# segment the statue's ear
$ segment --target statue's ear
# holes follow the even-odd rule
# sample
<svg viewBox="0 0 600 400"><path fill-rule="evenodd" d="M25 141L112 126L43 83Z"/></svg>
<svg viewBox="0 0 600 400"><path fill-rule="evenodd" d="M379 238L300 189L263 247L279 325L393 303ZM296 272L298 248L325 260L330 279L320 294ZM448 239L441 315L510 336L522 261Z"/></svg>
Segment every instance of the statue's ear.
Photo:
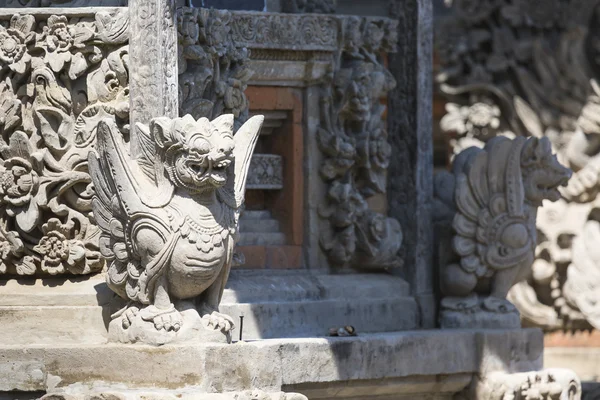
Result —
<svg viewBox="0 0 600 400"><path fill-rule="evenodd" d="M159 117L153 119L150 124L150 128L151 134L153 139L160 148L164 148L175 142L175 139L173 135L173 121L166 117Z"/></svg>
<svg viewBox="0 0 600 400"><path fill-rule="evenodd" d="M550 140L546 137L543 137L538 140L538 144L536 148L536 154L540 160L542 158L546 155L552 153L552 148Z"/></svg>
<svg viewBox="0 0 600 400"><path fill-rule="evenodd" d="M234 114L225 114L216 118L211 122L217 129L221 134L227 134L233 137L234 121Z"/></svg>
<svg viewBox="0 0 600 400"><path fill-rule="evenodd" d="M536 153L536 150L538 146L539 139L536 137L528 137L523 146L523 148L521 154L522 161L531 161L533 157Z"/></svg>

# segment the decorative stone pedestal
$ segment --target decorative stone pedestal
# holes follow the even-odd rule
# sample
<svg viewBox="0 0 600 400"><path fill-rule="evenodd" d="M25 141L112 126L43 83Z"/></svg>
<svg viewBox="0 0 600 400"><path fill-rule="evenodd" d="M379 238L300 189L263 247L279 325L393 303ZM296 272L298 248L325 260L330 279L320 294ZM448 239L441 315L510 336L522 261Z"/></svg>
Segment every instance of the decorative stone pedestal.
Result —
<svg viewBox="0 0 600 400"><path fill-rule="evenodd" d="M196 393L201 400L207 394L237 392L259 388L266 392L299 392L311 399L353 399L420 398L429 395L448 400L468 386L474 375L487 371L520 372L541 369L543 345L541 331L535 330L488 331L437 330L363 334L356 337L336 338L275 339L225 344L167 345L159 347L143 345L109 344L0 346L3 361L0 365L0 391L41 391L53 394L80 395L95 393L165 393L175 396Z"/></svg>

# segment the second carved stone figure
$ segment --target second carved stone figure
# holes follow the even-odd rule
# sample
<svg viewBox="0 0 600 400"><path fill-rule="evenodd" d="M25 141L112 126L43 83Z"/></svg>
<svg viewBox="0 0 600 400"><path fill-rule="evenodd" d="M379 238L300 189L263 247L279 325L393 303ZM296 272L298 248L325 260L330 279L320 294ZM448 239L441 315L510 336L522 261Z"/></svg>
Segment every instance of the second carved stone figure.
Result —
<svg viewBox="0 0 600 400"><path fill-rule="evenodd" d="M572 172L560 164L552 153L551 144L547 138L529 138L519 137L513 140L503 137L496 137L488 142L483 149L472 147L461 152L454 160L452 173L439 173L435 179L437 211L445 209L446 225L451 226L441 238L440 259L441 290L444 297L441 306L441 324L445 327L472 327L471 321L489 328L504 326L519 327L519 317L515 307L506 298L508 292L515 283L527 277L534 259L534 252L537 241L535 225L537 210L544 200L556 201L561 197L558 187L567 183Z"/></svg>

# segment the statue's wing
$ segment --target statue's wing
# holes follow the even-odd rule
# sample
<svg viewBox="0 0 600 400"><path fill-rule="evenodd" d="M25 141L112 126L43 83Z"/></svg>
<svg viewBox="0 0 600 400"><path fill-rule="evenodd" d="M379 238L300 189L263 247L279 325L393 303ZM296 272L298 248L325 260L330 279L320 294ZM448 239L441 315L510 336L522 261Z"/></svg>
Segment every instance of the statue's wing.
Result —
<svg viewBox="0 0 600 400"><path fill-rule="evenodd" d="M600 238L600 222L595 220L591 220L586 222L582 233L573 240L572 255L572 263L567 270L567 279L563 288L565 298L572 305L579 309L589 323L596 329L600 329L600 249L598 245Z"/></svg>
<svg viewBox="0 0 600 400"><path fill-rule="evenodd" d="M149 207L142 201L139 194L153 191L147 180L127 152L123 139L114 120L109 118L98 123L96 153L92 152L88 155L89 168L96 194L92 202L94 215L102 232L100 241L101 251L108 263L107 281L110 287L122 297L146 303L151 289L147 282L153 280L140 262L141 257L132 238L132 232L141 225L152 228L168 241L170 230L168 223L161 216L160 210ZM163 268L154 267L155 274Z"/></svg>
<svg viewBox="0 0 600 400"><path fill-rule="evenodd" d="M453 247L455 251L461 258L460 265L466 271L483 277L487 272L487 266L482 256L488 245L488 239L484 233L488 219L479 217L488 213L489 193L487 176L488 154L484 150L469 150L467 160L461 160L462 167L461 171L454 170L456 176L454 196L457 210L453 220L453 226L455 233L453 240Z"/></svg>
<svg viewBox="0 0 600 400"><path fill-rule="evenodd" d="M456 177L455 198L457 209L453 222L453 227L456 233L453 242L454 251L461 257L461 267L466 271L481 276L489 275L495 270L514 267L530 255L532 238L527 229L527 219L523 212L524 196L520 166L520 150L523 144L522 140L510 140L506 138L493 138L483 149L467 151L465 160L461 160L461 170L455 170ZM507 236L503 234L507 228L514 230L516 235L523 235L523 245L516 248L512 244L507 247L503 241ZM512 231L507 234L512 235Z"/></svg>
<svg viewBox="0 0 600 400"><path fill-rule="evenodd" d="M234 204L228 204L236 209L242 206L244 199L247 178L252 156L264 121L264 116L254 116L245 123L240 128L233 137L235 143L235 147L233 152L234 160L234 164L230 171L230 178L228 181L227 191L234 194ZM232 114L227 114L216 118L212 123L220 129L231 131L233 128L234 118ZM221 128L225 126L229 128Z"/></svg>

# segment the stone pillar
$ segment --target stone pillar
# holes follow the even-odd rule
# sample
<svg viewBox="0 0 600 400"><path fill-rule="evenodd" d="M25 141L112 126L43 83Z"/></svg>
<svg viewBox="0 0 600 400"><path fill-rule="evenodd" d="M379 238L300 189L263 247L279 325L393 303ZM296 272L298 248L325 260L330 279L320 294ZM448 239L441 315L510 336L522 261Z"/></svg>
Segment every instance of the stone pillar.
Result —
<svg viewBox="0 0 600 400"><path fill-rule="evenodd" d="M433 230L431 209L433 194L432 104L432 62L433 16L431 0L390 0L390 17L399 20L398 31L398 52L389 55L389 69L396 80L398 86L389 95L388 130L393 154L389 168L388 189L389 215L400 221L405 235L401 251L403 256L405 277L421 307L421 323L423 327L433 327L435 322L435 308L432 254L433 244Z"/></svg>
<svg viewBox="0 0 600 400"><path fill-rule="evenodd" d="M132 132L137 122L148 124L152 118L162 116L173 118L178 117L178 57L176 11L176 0L129 0L130 20L130 91L131 107L130 116ZM137 153L137 143L133 134L131 141L131 152L134 157Z"/></svg>

